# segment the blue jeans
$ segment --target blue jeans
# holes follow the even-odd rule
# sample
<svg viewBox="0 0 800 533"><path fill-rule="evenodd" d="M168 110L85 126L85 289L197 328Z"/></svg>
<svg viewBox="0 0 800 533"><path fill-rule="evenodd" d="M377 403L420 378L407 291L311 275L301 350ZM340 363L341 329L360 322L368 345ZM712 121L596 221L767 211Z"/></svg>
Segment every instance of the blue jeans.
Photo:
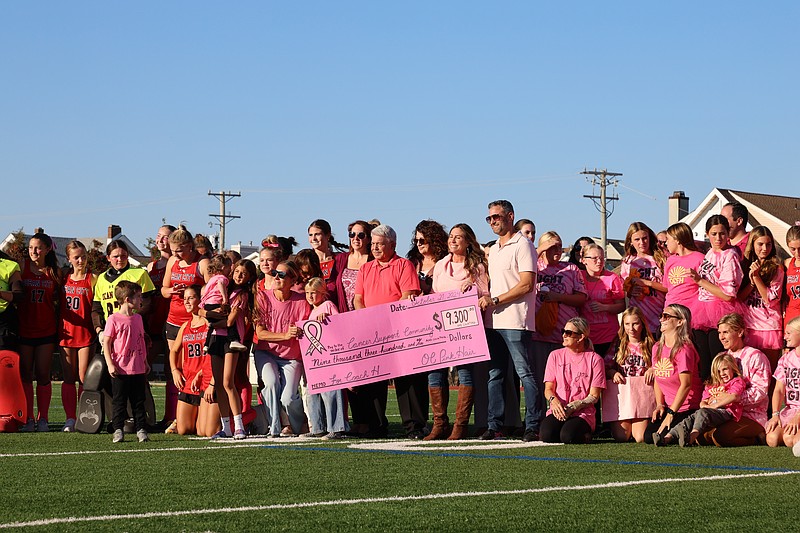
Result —
<svg viewBox="0 0 800 533"><path fill-rule="evenodd" d="M337 390L308 395L309 413L309 422L314 433L320 433L324 431L331 432L344 432L349 431L350 427L345 418L344 396L342 390Z"/></svg>
<svg viewBox="0 0 800 533"><path fill-rule="evenodd" d="M434 388L445 388L449 387L449 373L447 367L429 372L428 377L428 386ZM459 385L469 386L473 386L472 373L472 365L457 366Z"/></svg>
<svg viewBox="0 0 800 533"><path fill-rule="evenodd" d="M538 401L539 391L529 359L528 348L530 344L531 332L524 330L494 329L487 329L487 338L491 357L488 386L488 428L495 431L500 430L504 422L505 400L504 396L505 378L507 374L508 356L510 356L523 387L526 407L524 420L526 430L538 431L541 418L541 409Z"/></svg>
<svg viewBox="0 0 800 533"><path fill-rule="evenodd" d="M302 361L283 359L266 350L255 350L254 355L256 370L264 385L264 389L261 392L270 426L270 434L277 437L281 432L281 408L285 409L293 432L299 434L305 421L305 414L299 388L299 383L303 373Z"/></svg>

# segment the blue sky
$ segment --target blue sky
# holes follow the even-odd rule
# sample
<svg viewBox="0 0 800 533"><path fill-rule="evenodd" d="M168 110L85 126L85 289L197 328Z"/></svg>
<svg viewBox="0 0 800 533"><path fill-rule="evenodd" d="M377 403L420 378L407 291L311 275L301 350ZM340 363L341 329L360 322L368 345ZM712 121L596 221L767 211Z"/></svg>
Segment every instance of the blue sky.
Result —
<svg viewBox="0 0 800 533"><path fill-rule="evenodd" d="M184 222L192 232L215 233L208 225L219 204L207 191L242 191L242 197L229 202L229 212L242 217L228 225L228 242L257 242L267 234L293 235L303 244L309 221L325 217L343 242L348 221L377 217L396 228L404 252L415 224L424 218L471 224L482 241L493 237L484 219L487 201L504 197L514 203L518 217L533 218L540 232L554 228L567 243L584 234L599 235L599 215L585 195L593 191L579 171L596 167L624 173L608 236L622 238L630 221L642 220L658 231L667 225L667 197L675 190L685 190L693 207L714 187L797 196L798 112L799 3L793 2L305 2L7 2L0 5L0 70L0 169L3 185L0 233L43 226L53 236L104 235L108 224L119 224L135 243L143 244L165 218L170 223Z"/></svg>

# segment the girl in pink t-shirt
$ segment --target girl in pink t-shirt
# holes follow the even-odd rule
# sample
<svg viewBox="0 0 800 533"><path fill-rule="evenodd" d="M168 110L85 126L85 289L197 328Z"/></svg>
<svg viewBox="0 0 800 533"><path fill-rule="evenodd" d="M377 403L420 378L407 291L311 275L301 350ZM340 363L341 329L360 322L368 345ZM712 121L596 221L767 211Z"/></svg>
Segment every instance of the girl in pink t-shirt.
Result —
<svg viewBox="0 0 800 533"><path fill-rule="evenodd" d="M569 320L563 328L562 335L564 348L553 351L548 359L544 374L545 388L544 394L549 406L540 428L541 441L552 443L559 442L570 444L589 443L596 424L595 419L595 406L605 386L605 379L603 359L595 353L589 335L589 326L585 319L578 317Z"/></svg>
<svg viewBox="0 0 800 533"><path fill-rule="evenodd" d="M792 349L781 357L774 374L775 382L775 387L772 398L772 407L773 417L767 422L766 433L767 444L773 448L784 444L791 449L796 442L800 441L800 355L797 350L800 345L800 317L795 317L786 325L784 337L787 347Z"/></svg>
<svg viewBox="0 0 800 533"><path fill-rule="evenodd" d="M699 408L674 427L662 439L659 434L653 434L655 446L672 444L676 439L681 447L695 445L700 435L731 420L738 421L741 417L743 409L741 398L747 386L742 376L735 359L727 353L721 353L713 360L711 368L711 379L706 385Z"/></svg>
<svg viewBox="0 0 800 533"><path fill-rule="evenodd" d="M727 219L720 215L713 215L706 221L706 234L711 246L698 270L691 269L689 274L698 285L698 304L693 322L694 341L700 356L700 377L705 380L710 376L710 368L713 357L723 349L718 336L717 325L721 317L730 313L737 312L736 296L742 281L742 271L739 261L739 253L737 248L729 245L729 224Z"/></svg>
<svg viewBox="0 0 800 533"><path fill-rule="evenodd" d="M652 443L654 433L663 435L698 408L702 393L702 383L698 375L698 354L692 343L689 326L691 322L691 312L685 306L674 304L665 308L661 316L661 337L653 348L652 357L656 406L645 434L645 442Z"/></svg>
<svg viewBox="0 0 800 533"><path fill-rule="evenodd" d="M619 322L617 315L625 309L625 297L620 276L605 269L605 259L602 247L596 244L588 244L581 249L581 260L586 269L581 272L587 292L587 299L581 310L581 314L587 321L590 327L591 335L591 340L597 353L605 357L617 336L619 328Z"/></svg>
<svg viewBox="0 0 800 533"><path fill-rule="evenodd" d="M795 317L800 315L800 225L794 225L787 230L786 237L787 248L791 255L784 264L786 276L786 300L783 323L786 324Z"/></svg>
<svg viewBox="0 0 800 533"><path fill-rule="evenodd" d="M654 340L647 327L642 311L636 307L630 307L622 313L622 324L618 331L619 345L616 354L611 353L605 357L606 377L608 381L603 399L603 421L609 422L614 439L619 442L628 442L632 436L636 442L643 442L648 422L655 406L652 373L646 372L651 366L651 353ZM643 389L641 384L649 386Z"/></svg>
<svg viewBox="0 0 800 533"><path fill-rule="evenodd" d="M744 303L744 317L747 329L747 337L749 345L762 351L769 358L773 373L777 366L777 362L781 354L782 342L782 327L781 304L783 289L784 274L782 265L776 254L773 235L766 226L757 226L751 230L742 264L744 275L738 294L738 299Z"/></svg>
<svg viewBox="0 0 800 533"><path fill-rule="evenodd" d="M657 332L659 328L659 317L664 307L666 288L663 284L663 272L664 258L657 246L657 240L653 231L645 224L641 222L634 222L629 226L624 245L626 255L620 266L620 275L624 281L624 287L628 296L628 305L641 308L645 316L649 331Z"/></svg>
<svg viewBox="0 0 800 533"><path fill-rule="evenodd" d="M699 304L698 295L698 285L689 274L691 270L698 270L704 259L704 254L697 250L691 229L687 224L678 222L669 227L666 232L666 244L669 254L665 264L663 282L667 290L665 301L665 305L679 304L688 308L692 313L692 320L696 320L696 311ZM693 323L691 329L696 329Z"/></svg>

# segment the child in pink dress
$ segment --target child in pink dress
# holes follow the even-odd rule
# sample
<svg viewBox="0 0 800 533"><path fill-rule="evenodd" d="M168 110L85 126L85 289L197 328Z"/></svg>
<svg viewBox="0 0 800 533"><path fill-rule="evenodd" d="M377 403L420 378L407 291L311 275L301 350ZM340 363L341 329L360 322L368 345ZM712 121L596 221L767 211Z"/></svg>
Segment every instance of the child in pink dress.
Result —
<svg viewBox="0 0 800 533"><path fill-rule="evenodd" d="M747 386L745 380L741 377L741 373L735 359L729 353L721 353L714 358L711 367L711 378L705 387L699 409L687 417L673 428L662 439L659 434L654 434L654 442L656 446L671 444L677 439L680 446L694 445L700 435L731 420L737 421L741 418L743 407L740 399Z"/></svg>
<svg viewBox="0 0 800 533"><path fill-rule="evenodd" d="M138 311L142 308L142 288L138 284L124 280L118 283L115 289L115 297L119 305L119 310L109 316L103 334L103 351L108 370L112 380L113 409L112 422L114 430L113 443L124 441L123 425L127 416L127 403L131 404L139 442L149 441L149 436L145 429L146 417L144 405L149 368L143 321Z"/></svg>

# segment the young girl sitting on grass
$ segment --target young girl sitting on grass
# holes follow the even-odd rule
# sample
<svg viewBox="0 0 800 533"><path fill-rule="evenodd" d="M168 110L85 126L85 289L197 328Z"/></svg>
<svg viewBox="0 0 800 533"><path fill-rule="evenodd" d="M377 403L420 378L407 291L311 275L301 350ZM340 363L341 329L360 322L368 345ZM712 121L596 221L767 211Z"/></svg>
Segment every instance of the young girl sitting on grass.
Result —
<svg viewBox="0 0 800 533"><path fill-rule="evenodd" d="M700 435L731 420L738 421L742 414L743 408L740 399L747 386L743 378L735 359L729 353L720 353L713 359L711 367L711 377L706 385L700 405L700 408L670 430L663 438L659 434L654 434L653 439L656 446L672 444L677 438L679 446L694 445Z"/></svg>
<svg viewBox="0 0 800 533"><path fill-rule="evenodd" d="M618 442L627 442L633 437L636 442L643 442L649 419L655 407L655 396L652 386L645 389L634 389L633 381L642 379L645 385L652 385L652 375L647 375L647 371L651 366L651 352L655 342L647 326L644 314L639 307L630 307L622 313L622 324L618 331L619 345L616 354L610 353L605 359L606 377L615 387L609 384L603 398L603 422L609 422L613 437ZM647 397L642 398L643 391L647 393Z"/></svg>

